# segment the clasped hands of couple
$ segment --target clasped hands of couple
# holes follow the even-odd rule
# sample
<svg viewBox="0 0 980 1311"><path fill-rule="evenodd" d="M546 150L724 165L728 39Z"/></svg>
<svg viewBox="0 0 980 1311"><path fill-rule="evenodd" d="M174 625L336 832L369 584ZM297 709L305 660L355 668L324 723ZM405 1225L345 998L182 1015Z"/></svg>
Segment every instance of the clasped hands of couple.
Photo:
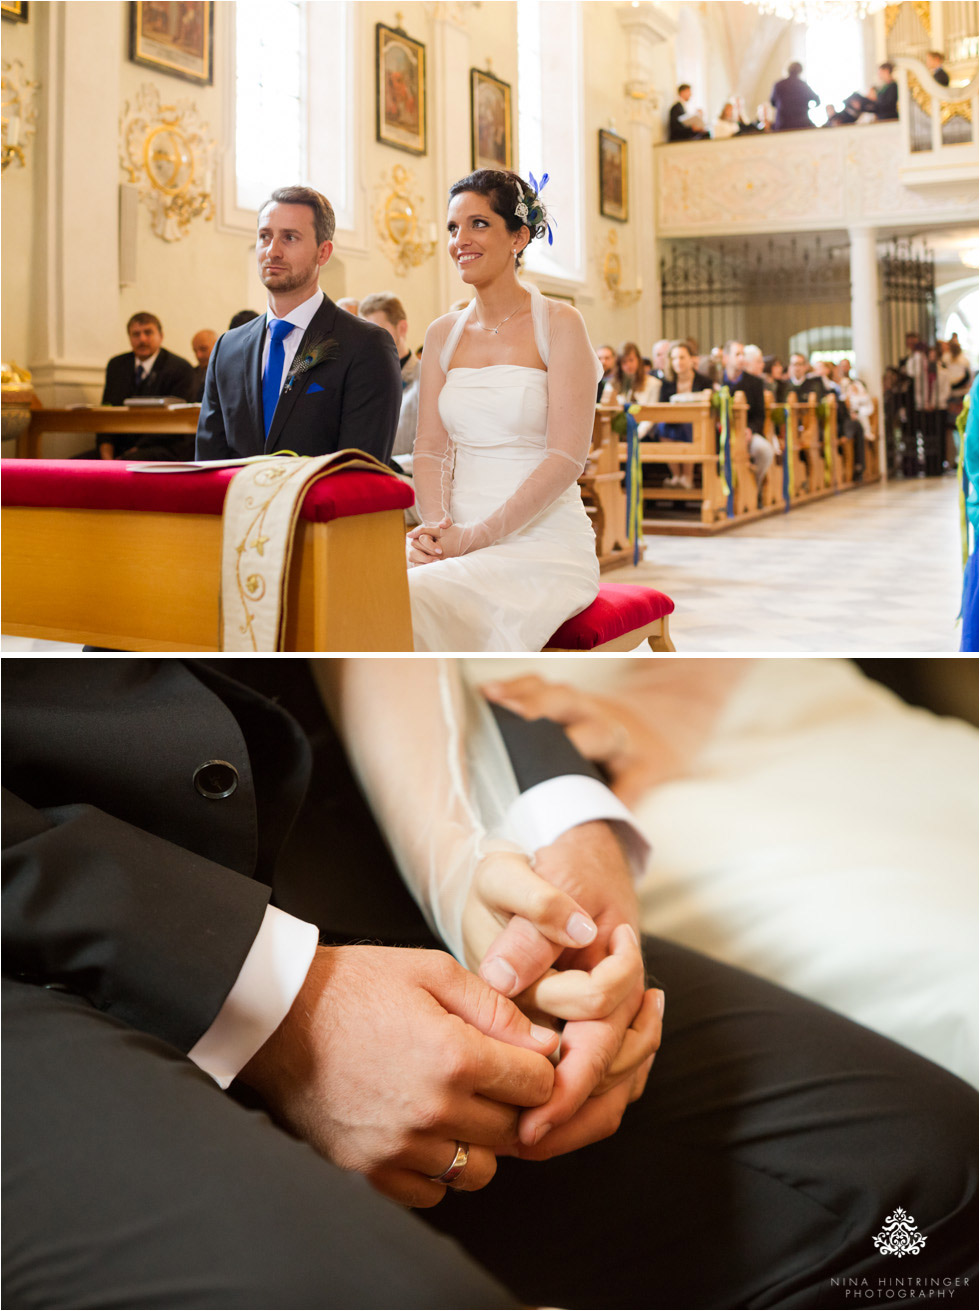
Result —
<svg viewBox="0 0 980 1311"><path fill-rule="evenodd" d="M529 859L513 851L490 851L478 864L463 913L465 952L473 973L444 952L362 945L318 947L309 973L286 1019L239 1076L261 1094L274 1117L337 1165L364 1174L380 1192L405 1205L424 1208L440 1202L448 1185L438 1177L466 1154L466 1165L451 1186L468 1192L488 1185L503 1154L542 1161L614 1134L628 1104L642 1093L660 1041L664 994L646 986L638 933L638 906L628 862L619 839L605 821L579 824ZM518 710L532 703L499 686L486 693ZM607 738L622 741L609 720ZM540 683L524 678L510 689Z"/></svg>

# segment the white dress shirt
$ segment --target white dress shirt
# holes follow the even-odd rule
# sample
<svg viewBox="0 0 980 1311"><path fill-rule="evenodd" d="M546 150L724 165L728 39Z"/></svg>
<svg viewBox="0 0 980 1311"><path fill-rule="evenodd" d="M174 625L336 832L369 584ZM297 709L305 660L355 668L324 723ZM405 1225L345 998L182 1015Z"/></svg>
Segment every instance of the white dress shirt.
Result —
<svg viewBox="0 0 980 1311"><path fill-rule="evenodd" d="M283 338L284 364L278 387L281 393L283 383L288 374L294 358L305 333L325 298L323 291L319 287L310 298L290 311L282 318L295 326L293 331ZM267 310L262 359L261 377L264 377L269 354L271 339L271 324L277 318L270 306Z"/></svg>

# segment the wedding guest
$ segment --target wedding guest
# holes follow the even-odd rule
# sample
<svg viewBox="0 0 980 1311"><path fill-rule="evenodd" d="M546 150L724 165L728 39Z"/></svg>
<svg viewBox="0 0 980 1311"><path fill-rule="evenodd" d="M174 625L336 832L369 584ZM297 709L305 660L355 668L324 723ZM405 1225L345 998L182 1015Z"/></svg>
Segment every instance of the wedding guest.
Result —
<svg viewBox="0 0 980 1311"><path fill-rule="evenodd" d="M633 342L627 341L620 346L615 370L611 380L604 389L601 403L624 405L635 403L644 406L656 404L659 400L662 383L661 379L647 370L638 346ZM650 422L641 422L638 429L641 440L652 430Z"/></svg>
<svg viewBox="0 0 980 1311"><path fill-rule="evenodd" d="M669 365L669 354L671 343L670 339L660 339L655 342L651 349L651 370L656 377L662 380L666 375Z"/></svg>
<svg viewBox="0 0 980 1311"><path fill-rule="evenodd" d="M191 344L197 363L193 371L194 381L194 400L200 401L203 395L208 361L218 336L212 329L202 329L192 337Z"/></svg>
<svg viewBox="0 0 980 1311"><path fill-rule="evenodd" d="M898 87L894 77L894 65L886 60L878 67L879 84L876 88L876 94L870 109L878 121L890 121L898 119Z"/></svg>
<svg viewBox="0 0 980 1311"><path fill-rule="evenodd" d="M711 379L696 370L696 359L687 342L678 340L671 343L669 353L668 375L661 386L660 401L669 401L675 396L697 394L712 390ZM655 427L654 434L657 440L691 442L694 434L690 423L658 423ZM669 474L663 485L688 490L693 489L692 466L677 462L668 462Z"/></svg>
<svg viewBox="0 0 980 1311"><path fill-rule="evenodd" d="M744 345L736 340L729 340L723 348L724 371L720 385L728 388L732 396L741 390L748 404L746 423L748 434L750 460L757 482L760 486L774 458L774 447L763 434L766 418L766 410L764 390L761 380L744 369Z"/></svg>
<svg viewBox="0 0 980 1311"><path fill-rule="evenodd" d="M408 344L408 322L403 304L392 291L370 294L359 302L359 316L368 322L375 323L389 333L393 340L399 357L402 385L401 409L392 454L393 458L411 456L417 428L421 363Z"/></svg>
<svg viewBox="0 0 980 1311"><path fill-rule="evenodd" d="M700 111L691 111L688 106L692 93L691 86L685 82L677 86L677 100L671 108L669 118L668 138L670 142L685 141L707 138L709 134L704 126L703 117Z"/></svg>
<svg viewBox="0 0 980 1311"><path fill-rule="evenodd" d="M944 67L944 55L938 51L933 50L926 53L925 63L935 82L944 87L949 87L949 76Z"/></svg>
<svg viewBox="0 0 980 1311"><path fill-rule="evenodd" d="M602 376L597 385L597 403L601 402L603 392L605 388L612 380L616 364L616 354L612 346L605 344L596 348L596 354L603 371Z"/></svg>
<svg viewBox="0 0 980 1311"><path fill-rule="evenodd" d="M137 312L130 317L126 327L132 351L113 357L107 364L101 405L122 406L127 399L138 397L175 397L189 402L194 399L194 371L189 362L163 347L163 329L159 318L150 312ZM132 434L97 434L96 449L86 454L84 458L171 459L186 459L193 451L185 434L148 434L135 440Z"/></svg>
<svg viewBox="0 0 980 1311"><path fill-rule="evenodd" d="M747 372L762 380L764 387L773 392L773 385L771 377L767 375L765 365L765 357L760 347L754 344L747 344L744 349L744 367Z"/></svg>
<svg viewBox="0 0 980 1311"><path fill-rule="evenodd" d="M794 60L787 68L787 77L779 81L774 85L771 96L771 102L777 112L772 131L783 131L810 128L814 126L809 117L809 105L813 103L819 105L821 99L802 78L802 65Z"/></svg>
<svg viewBox="0 0 980 1311"><path fill-rule="evenodd" d="M259 312L249 309L244 309L235 313L231 318L229 325L229 330L240 327L258 317L259 317Z"/></svg>

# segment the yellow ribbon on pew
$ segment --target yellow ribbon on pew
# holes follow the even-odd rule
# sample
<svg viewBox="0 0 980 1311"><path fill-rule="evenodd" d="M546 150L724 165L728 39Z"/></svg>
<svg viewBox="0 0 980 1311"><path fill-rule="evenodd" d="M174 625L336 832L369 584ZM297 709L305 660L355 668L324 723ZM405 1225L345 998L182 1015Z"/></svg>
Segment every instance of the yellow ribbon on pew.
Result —
<svg viewBox="0 0 980 1311"><path fill-rule="evenodd" d="M722 386L720 390L712 395L711 401L713 408L718 409L720 422L719 433L718 473L722 486L722 490L729 503L728 510L729 516L733 515L732 498L732 488L730 484L734 482L734 476L730 481L726 474L726 470L731 467L730 448L730 431L733 409L731 392L727 386Z"/></svg>
<svg viewBox="0 0 980 1311"><path fill-rule="evenodd" d="M833 482L833 459L830 439L829 424L829 401L825 399L818 402L817 411L818 422L821 426L822 441L827 484L829 487Z"/></svg>

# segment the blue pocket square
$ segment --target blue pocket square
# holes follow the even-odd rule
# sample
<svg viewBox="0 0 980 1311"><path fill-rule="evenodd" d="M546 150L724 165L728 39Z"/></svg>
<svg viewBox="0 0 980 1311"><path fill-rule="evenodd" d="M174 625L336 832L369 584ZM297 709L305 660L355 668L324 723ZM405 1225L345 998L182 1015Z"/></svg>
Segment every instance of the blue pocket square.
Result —
<svg viewBox="0 0 980 1311"><path fill-rule="evenodd" d="M312 383L307 389L307 394L312 394L318 392L323 392L324 388L316 383Z"/></svg>

